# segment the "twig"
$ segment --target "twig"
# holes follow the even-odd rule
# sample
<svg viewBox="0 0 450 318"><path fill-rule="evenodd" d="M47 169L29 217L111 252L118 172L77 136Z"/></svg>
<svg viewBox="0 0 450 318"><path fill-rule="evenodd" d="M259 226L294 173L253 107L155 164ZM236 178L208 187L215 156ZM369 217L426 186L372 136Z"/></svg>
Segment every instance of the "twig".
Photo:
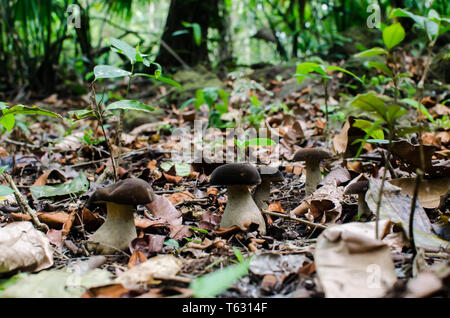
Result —
<svg viewBox="0 0 450 318"><path fill-rule="evenodd" d="M10 185L14 192L14 194L18 203L23 209L24 212L30 216L33 223L37 229L45 233L49 230L49 227L45 224L40 222L40 221L37 216L35 211L30 207L19 191L10 175L6 173L2 173L4 177Z"/></svg>
<svg viewBox="0 0 450 318"><path fill-rule="evenodd" d="M174 205L175 207L181 205L191 203L207 203L209 199L205 198L196 198L194 199L185 199L180 202L179 202Z"/></svg>
<svg viewBox="0 0 450 318"><path fill-rule="evenodd" d="M313 223L305 220L301 219L285 214L275 212L264 210L263 209L262 213L267 214L273 216L279 217L287 219L304 224L310 226L317 228L324 229L328 228L327 227L327 226L320 224Z"/></svg>

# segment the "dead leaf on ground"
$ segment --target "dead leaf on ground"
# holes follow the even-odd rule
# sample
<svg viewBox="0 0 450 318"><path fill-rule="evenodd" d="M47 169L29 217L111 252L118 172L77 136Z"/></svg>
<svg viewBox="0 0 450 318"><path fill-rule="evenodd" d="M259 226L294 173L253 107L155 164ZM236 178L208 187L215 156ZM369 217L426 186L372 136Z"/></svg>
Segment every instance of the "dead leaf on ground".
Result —
<svg viewBox="0 0 450 318"><path fill-rule="evenodd" d="M342 211L342 207L341 203L343 200L344 187L337 187L335 183L333 184L327 184L317 190L310 196L306 199L309 209L305 216L311 222L316 222L322 224L330 224L335 222L341 215Z"/></svg>
<svg viewBox="0 0 450 318"><path fill-rule="evenodd" d="M142 287L145 287L149 284L158 284L161 282L153 279L154 274L176 275L181 270L182 260L172 255L159 255L149 259L145 262L136 266L121 274L116 280L116 282L122 284L126 288L132 290L138 290Z"/></svg>
<svg viewBox="0 0 450 318"><path fill-rule="evenodd" d="M53 265L53 254L49 243L49 239L41 232L35 229L30 222L13 222L0 229L0 273L5 273L19 269L22 271L39 271Z"/></svg>
<svg viewBox="0 0 450 318"><path fill-rule="evenodd" d="M409 239L409 222L410 210L412 198L401 193L401 188L395 186L386 181L384 186L380 210L380 219L390 219L392 222L400 225ZM446 248L448 241L442 240L433 232L431 223L424 209L416 202L414 218L414 242L417 247L428 248ZM365 195L365 199L372 213L376 211L381 181L373 178L369 180L369 188Z"/></svg>
<svg viewBox="0 0 450 318"><path fill-rule="evenodd" d="M446 178L426 179L421 181L419 189L418 198L421 205L425 208L431 209L438 208L440 204L440 200L441 196L445 194L450 188L450 177L445 177ZM398 179L389 180L390 183L401 188L401 192L404 194L413 195L415 186L416 180L415 178L402 178Z"/></svg>
<svg viewBox="0 0 450 318"><path fill-rule="evenodd" d="M327 298L364 298L383 297L388 289L392 287L397 279L389 247L384 242L375 239L375 222L359 223L354 222L341 225L335 225L322 232L318 239L314 257L317 273ZM379 223L381 232L388 232L389 221L385 220Z"/></svg>
<svg viewBox="0 0 450 318"><path fill-rule="evenodd" d="M335 153L343 153L347 157L353 157L356 153L360 146L359 142L354 145L351 144L357 139L363 139L366 134L362 129L352 126L357 118L351 116L347 118L347 119L339 134L334 137L333 142L333 149Z"/></svg>

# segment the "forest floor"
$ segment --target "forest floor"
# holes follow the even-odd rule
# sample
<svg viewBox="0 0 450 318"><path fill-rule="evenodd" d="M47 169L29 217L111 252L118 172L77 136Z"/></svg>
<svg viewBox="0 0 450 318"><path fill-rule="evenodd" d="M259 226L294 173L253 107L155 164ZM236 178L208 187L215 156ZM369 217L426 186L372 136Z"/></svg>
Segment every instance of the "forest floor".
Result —
<svg viewBox="0 0 450 318"><path fill-rule="evenodd" d="M131 86L132 97L150 105L161 105L160 110L150 113L128 114L120 150L121 158L117 173L119 179L138 178L148 181L159 198L156 203L137 206L134 218L139 237L131 242L128 250L98 257L88 250L86 242L106 219L105 206L88 206L87 201L97 189L113 183L111 159L101 128L96 120L71 121L44 117L19 117L12 133L1 136L0 161L31 208L36 211L40 221L50 227L45 236L50 243L50 256L37 258L30 264L14 267L17 262L10 254L11 270L0 279L0 297L34 295L38 283L40 296L50 297L61 281L55 273L44 283L31 277L59 271L67 274L61 278L66 287L70 273L79 272L84 283L72 290L66 289L58 296L81 297L183 297L216 295L220 297L317 297L330 296L397 297L450 296L448 246L439 248L436 242L448 242L449 218L448 182L450 133L448 129L426 132L423 139L430 168L419 189L418 204L415 211L417 219L416 254L410 244L407 229L419 146L405 139L395 141L386 176L385 192L381 206L380 240L375 240L375 218L381 181L385 167L386 145L367 143L358 159L351 141L365 136L353 124L352 114L335 107L349 100L345 84L353 84L350 78L336 72L330 86L328 138L326 132L323 85L308 79L300 85L295 78L295 66L269 66L249 74L237 72L222 80L208 73L177 74L199 83L185 95L165 86L151 86L146 82L134 81ZM190 104L181 111L179 107L199 89L217 85L228 92L228 113L219 124L235 121L256 124L278 135L279 143L274 146L252 146L264 156L277 153L284 181L272 184L269 203L264 214L267 230L263 236L251 227L245 231L237 227L220 228L220 222L227 200L226 187L211 186L209 178L217 163L174 163L171 155L181 147L171 134L176 127L190 127L189 137L194 135L194 120L211 121L211 110L204 105L197 110ZM334 154L321 162L323 179L319 188L309 196L305 192L305 164L292 159L300 148L323 147ZM69 117L68 111L84 108L90 104L88 95L80 97L54 95L29 103ZM12 193L0 200L0 231L7 228L7 224L31 219ZM443 92L434 91L424 95L428 110L435 120L450 114ZM357 194L343 194L347 186L358 180L370 181L365 200L371 212L358 216ZM106 131L113 145L116 137L117 116L107 119ZM107 88L122 97L126 93L126 83L119 81ZM214 271L224 286L211 286L213 281L196 279ZM27 267L45 269L38 274L13 274ZM229 267L235 270L221 275L220 270ZM377 288L370 288L369 279L374 279ZM112 145L114 155L119 155L119 147ZM239 275L242 266L249 272Z"/></svg>

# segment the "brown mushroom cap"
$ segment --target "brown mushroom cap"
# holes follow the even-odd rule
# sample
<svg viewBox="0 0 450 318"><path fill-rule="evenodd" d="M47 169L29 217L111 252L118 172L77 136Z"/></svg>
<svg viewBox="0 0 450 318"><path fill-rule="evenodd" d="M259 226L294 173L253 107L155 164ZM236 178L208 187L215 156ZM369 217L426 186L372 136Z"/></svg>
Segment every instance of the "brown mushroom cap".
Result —
<svg viewBox="0 0 450 318"><path fill-rule="evenodd" d="M210 179L210 185L256 185L261 183L261 178L256 168L249 164L241 163L228 163L230 164L225 164L215 169L212 173Z"/></svg>
<svg viewBox="0 0 450 318"><path fill-rule="evenodd" d="M258 167L258 169L262 181L279 182L283 181L284 179L283 175L282 174L278 169L278 168L270 166L261 166L263 167Z"/></svg>
<svg viewBox="0 0 450 318"><path fill-rule="evenodd" d="M346 188L344 194L348 195L349 194L360 194L364 193L368 190L369 182L370 181L364 180L363 181L359 181L349 184Z"/></svg>
<svg viewBox="0 0 450 318"><path fill-rule="evenodd" d="M91 203L97 203L110 202L127 205L143 205L152 202L155 195L150 185L144 180L136 178L128 178L106 187L97 190L92 196L89 201Z"/></svg>
<svg viewBox="0 0 450 318"><path fill-rule="evenodd" d="M317 160L330 158L332 155L330 152L325 149L321 148L307 148L305 149L301 149L295 153L294 157L294 161L303 161L317 159Z"/></svg>

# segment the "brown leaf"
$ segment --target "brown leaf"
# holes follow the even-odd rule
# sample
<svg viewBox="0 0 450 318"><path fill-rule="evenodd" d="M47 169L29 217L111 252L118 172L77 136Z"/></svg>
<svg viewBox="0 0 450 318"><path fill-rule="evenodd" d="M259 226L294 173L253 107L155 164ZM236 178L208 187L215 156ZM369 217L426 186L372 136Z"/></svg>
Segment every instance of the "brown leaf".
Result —
<svg viewBox="0 0 450 318"><path fill-rule="evenodd" d="M147 256L146 255L143 251L139 250L134 250L127 264L128 268L131 268L137 265L146 261L147 260Z"/></svg>
<svg viewBox="0 0 450 318"><path fill-rule="evenodd" d="M159 195L155 195L154 201L150 203L145 205L148 210L152 213L154 217L159 218L166 220L169 224L174 225L180 225L182 222L181 212L179 212L167 198L163 196Z"/></svg>
<svg viewBox="0 0 450 318"><path fill-rule="evenodd" d="M335 153L344 153L345 157L353 157L356 153L360 145L359 143L352 145L353 141L357 139L363 139L366 134L362 129L352 126L356 118L351 116L347 118L347 120L342 128L340 133L334 137L333 142L333 148Z"/></svg>
<svg viewBox="0 0 450 318"><path fill-rule="evenodd" d="M122 286L122 284L109 284L111 285L106 285L102 286L89 288L81 297L82 298L120 298L129 293L130 291Z"/></svg>
<svg viewBox="0 0 450 318"><path fill-rule="evenodd" d="M445 178L427 179L421 181L419 189L418 198L420 203L423 207L431 209L438 208L440 204L440 197L446 193L450 187L450 178L446 177ZM401 178L399 179L389 180L390 183L401 188L401 192L404 194L413 195L415 186L416 180L415 178Z"/></svg>
<svg viewBox="0 0 450 318"><path fill-rule="evenodd" d="M270 203L267 209L268 211L277 212L285 213L285 211L282 207L280 202L278 201Z"/></svg>
<svg viewBox="0 0 450 318"><path fill-rule="evenodd" d="M343 200L343 195L344 191L343 187L337 187L336 184L328 184L316 190L310 197L309 196L306 200L309 206L309 210L306 216L309 221L313 222L317 222L321 224L330 223L334 223L341 216L342 210L342 206L340 202L344 201Z"/></svg>
<svg viewBox="0 0 450 318"><path fill-rule="evenodd" d="M328 174L322 181L319 185L324 185L328 183L334 183L338 186L343 183L347 182L351 180L351 176L348 170L340 166L337 166L331 170Z"/></svg>
<svg viewBox="0 0 450 318"><path fill-rule="evenodd" d="M176 192L168 196L167 199L174 205L181 202L186 199L193 199L194 197L195 196L188 191L184 191L182 192Z"/></svg>
<svg viewBox="0 0 450 318"><path fill-rule="evenodd" d="M46 233L46 237L49 239L50 243L51 243L60 249L64 246L62 231L60 230L51 229Z"/></svg>

